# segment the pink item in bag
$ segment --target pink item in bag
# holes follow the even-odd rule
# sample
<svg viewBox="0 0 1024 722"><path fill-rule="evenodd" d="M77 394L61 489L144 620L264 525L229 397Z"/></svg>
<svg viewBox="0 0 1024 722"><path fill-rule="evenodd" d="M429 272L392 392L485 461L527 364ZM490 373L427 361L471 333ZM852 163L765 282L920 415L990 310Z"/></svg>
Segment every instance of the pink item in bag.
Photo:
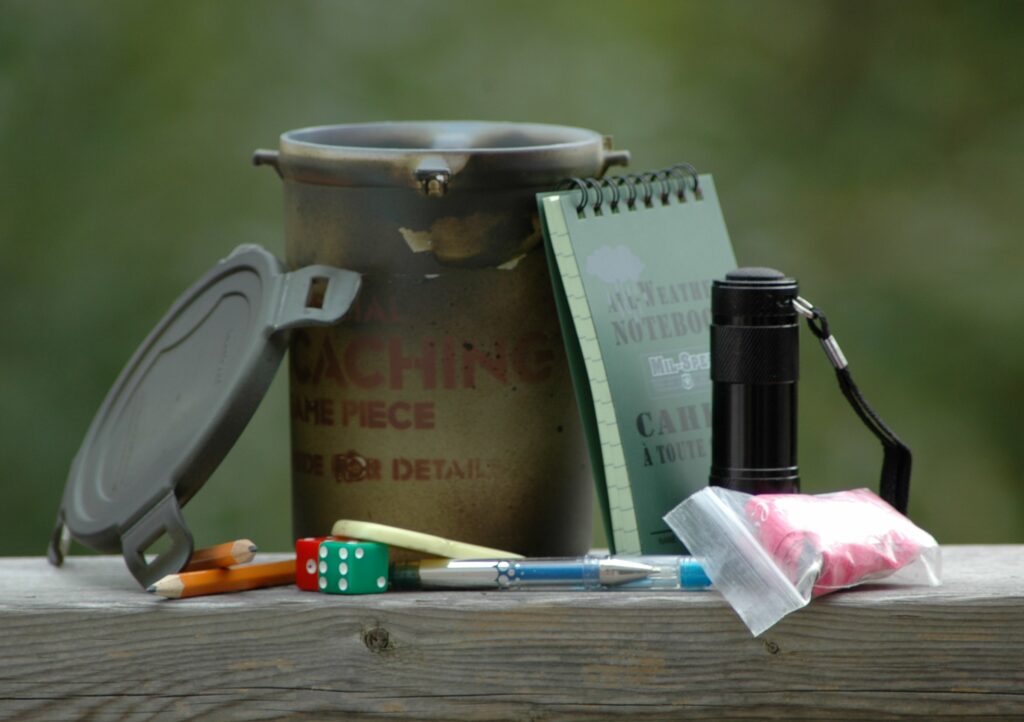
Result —
<svg viewBox="0 0 1024 722"><path fill-rule="evenodd" d="M908 519L866 488L815 496L796 494L771 494L752 497L746 504L746 513L757 533L760 543L795 583L809 562L819 556L821 560L812 592L815 597L870 579L887 576L916 558L922 546L934 542Z"/></svg>
<svg viewBox="0 0 1024 722"><path fill-rule="evenodd" d="M713 486L691 495L663 518L695 557L699 557L706 574L756 637L787 615L807 605L812 598L864 582L887 578L894 582L933 585L940 584L941 550L935 539L866 488L822 495L784 494L753 495Z"/></svg>

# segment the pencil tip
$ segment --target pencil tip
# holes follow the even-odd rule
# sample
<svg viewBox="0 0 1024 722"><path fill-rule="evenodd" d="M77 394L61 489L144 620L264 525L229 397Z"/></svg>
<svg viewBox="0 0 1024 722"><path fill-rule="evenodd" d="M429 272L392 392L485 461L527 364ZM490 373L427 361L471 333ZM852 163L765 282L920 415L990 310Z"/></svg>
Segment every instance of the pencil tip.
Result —
<svg viewBox="0 0 1024 722"><path fill-rule="evenodd" d="M151 585L145 589L149 593L155 593L156 591L156 585Z"/></svg>
<svg viewBox="0 0 1024 722"><path fill-rule="evenodd" d="M254 553L259 550L258 549L258 545L253 544L249 546L249 551Z"/></svg>

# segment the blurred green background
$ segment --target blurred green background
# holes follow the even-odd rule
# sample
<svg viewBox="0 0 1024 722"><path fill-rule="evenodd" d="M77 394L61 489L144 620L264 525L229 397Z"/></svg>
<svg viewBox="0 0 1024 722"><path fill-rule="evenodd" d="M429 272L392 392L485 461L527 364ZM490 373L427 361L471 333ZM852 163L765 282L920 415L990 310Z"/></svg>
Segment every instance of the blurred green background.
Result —
<svg viewBox="0 0 1024 722"><path fill-rule="evenodd" d="M1024 542L1024 447L1018 438L1024 395L1024 246L1020 229L1024 212L1024 2L985 2L388 2L69 3L5 0L0 2L0 301L4 320L0 356L0 554L42 554L60 499L68 466L100 401L131 352L180 291L238 243L255 241L283 256L281 186L272 171L250 167L251 150L274 146L281 131L316 124L408 119L482 119L548 122L589 127L613 135L641 170L684 160L714 174L737 255L743 264L776 266L799 278L805 295L826 310L866 396L915 451L911 515L944 542ZM235 449L185 512L200 545L251 535L266 549L290 547L287 393L283 372ZM804 333L799 455L807 492L876 484L881 450L847 408L818 346Z"/></svg>

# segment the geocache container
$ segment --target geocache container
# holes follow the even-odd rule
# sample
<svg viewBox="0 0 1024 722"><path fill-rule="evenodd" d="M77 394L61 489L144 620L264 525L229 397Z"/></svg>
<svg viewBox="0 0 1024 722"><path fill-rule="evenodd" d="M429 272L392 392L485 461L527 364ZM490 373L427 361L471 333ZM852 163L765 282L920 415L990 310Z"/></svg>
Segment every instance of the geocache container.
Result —
<svg viewBox="0 0 1024 722"><path fill-rule="evenodd" d="M290 345L290 394L294 536L325 535L339 517L375 521L530 555L574 554L587 550L591 536L591 477L545 261L535 196L571 176L592 177L628 160L628 152L610 150L610 140L591 130L550 125L473 122L408 122L315 127L283 133L278 151L257 150L253 162L274 167L283 181L287 264L293 268L319 263L360 272L363 290L340 325L295 330Z"/></svg>

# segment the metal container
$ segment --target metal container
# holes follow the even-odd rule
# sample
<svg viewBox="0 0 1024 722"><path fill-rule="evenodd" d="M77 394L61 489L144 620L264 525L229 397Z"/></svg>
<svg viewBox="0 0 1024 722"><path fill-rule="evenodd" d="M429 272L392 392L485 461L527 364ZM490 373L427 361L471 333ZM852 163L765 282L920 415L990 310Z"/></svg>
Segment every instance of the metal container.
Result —
<svg viewBox="0 0 1024 722"><path fill-rule="evenodd" d="M297 130L282 134L278 151L256 151L254 163L272 165L284 181L287 264L296 268L317 262L361 272L364 288L346 319L339 326L295 332L290 353L294 532L296 537L327 534L337 518L373 520L530 555L576 554L586 550L591 539L592 489L585 448L542 248L535 196L570 176L594 176L628 160L628 152L610 150L610 140L590 130L547 125L475 122L412 122L330 126Z"/></svg>

